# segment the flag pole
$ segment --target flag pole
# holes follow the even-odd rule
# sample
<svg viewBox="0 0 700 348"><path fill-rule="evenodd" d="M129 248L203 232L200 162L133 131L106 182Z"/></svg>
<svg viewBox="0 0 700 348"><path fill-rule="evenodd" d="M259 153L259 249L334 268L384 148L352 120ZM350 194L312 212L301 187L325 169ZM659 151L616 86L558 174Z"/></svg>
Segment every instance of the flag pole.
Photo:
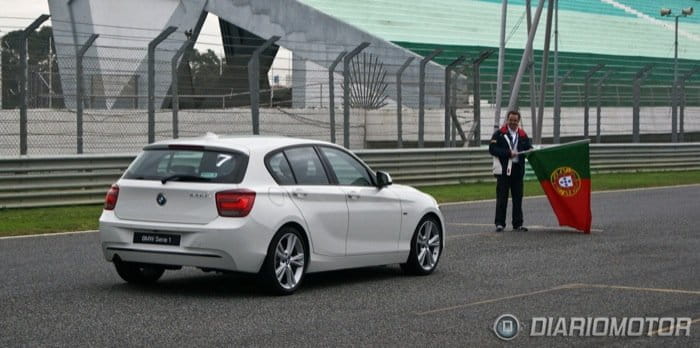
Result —
<svg viewBox="0 0 700 348"><path fill-rule="evenodd" d="M517 153L519 154L527 154L532 152L546 149L550 149L562 146L575 144L584 143L590 143L590 139L584 139L582 140L577 140L562 144L553 144L553 146L551 146L544 148L537 149L533 148L522 152Z"/></svg>

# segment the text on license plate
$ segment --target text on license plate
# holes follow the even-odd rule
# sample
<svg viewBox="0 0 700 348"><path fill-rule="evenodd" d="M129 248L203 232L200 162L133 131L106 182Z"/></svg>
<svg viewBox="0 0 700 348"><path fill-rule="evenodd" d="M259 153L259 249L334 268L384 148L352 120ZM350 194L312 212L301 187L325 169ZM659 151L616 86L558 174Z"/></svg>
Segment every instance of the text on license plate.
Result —
<svg viewBox="0 0 700 348"><path fill-rule="evenodd" d="M135 232L134 234L133 243L155 244L162 245L169 245L180 246L180 235L171 234L151 233Z"/></svg>

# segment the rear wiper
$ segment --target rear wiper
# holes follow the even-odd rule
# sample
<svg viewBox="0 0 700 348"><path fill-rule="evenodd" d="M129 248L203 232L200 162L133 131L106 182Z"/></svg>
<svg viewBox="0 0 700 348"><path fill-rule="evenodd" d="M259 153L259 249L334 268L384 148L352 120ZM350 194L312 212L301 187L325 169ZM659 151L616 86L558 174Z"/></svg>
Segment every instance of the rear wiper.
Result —
<svg viewBox="0 0 700 348"><path fill-rule="evenodd" d="M199 181L211 181L211 180L207 178L203 178L199 176L187 175L179 174L175 174L161 179L162 184L164 184L169 181L174 180L178 180Z"/></svg>

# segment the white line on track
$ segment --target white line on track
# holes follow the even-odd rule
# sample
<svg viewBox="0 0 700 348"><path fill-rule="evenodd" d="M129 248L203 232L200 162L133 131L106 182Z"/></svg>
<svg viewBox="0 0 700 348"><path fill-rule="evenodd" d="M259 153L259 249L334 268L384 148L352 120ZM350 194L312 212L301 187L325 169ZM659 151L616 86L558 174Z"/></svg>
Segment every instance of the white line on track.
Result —
<svg viewBox="0 0 700 348"><path fill-rule="evenodd" d="M77 234L95 233L99 231L97 230L89 230L85 231L74 231L68 232L48 233L40 234L24 235L14 236L0 237L0 240L13 239L29 238L36 237L42 237L57 236Z"/></svg>
<svg viewBox="0 0 700 348"><path fill-rule="evenodd" d="M619 192L626 192L641 191L661 189L676 188L693 187L700 186L700 184L689 184L685 185L681 185L665 186L640 188L600 191L592 192L592 194L599 194ZM0 237L0 240L25 238L40 237L56 236L76 234L95 233L99 230L88 230L86 231L77 231L53 233L38 234L14 236ZM464 205L471 204L475 204L487 202L495 202L495 199L487 199L489 200L467 201L459 202L441 203L440 206ZM546 197L543 195L535 196L524 197L524 199L532 199ZM602 232L602 230L598 230L592 229L593 232Z"/></svg>
<svg viewBox="0 0 700 348"><path fill-rule="evenodd" d="M628 192L643 191L674 188L696 187L700 186L700 184L687 184L685 185L675 185L665 186L649 187L641 188L623 189L611 190L597 191L593 191L592 194L601 194L623 192ZM463 205L483 203L490 202L495 202L497 199L487 199L485 200L465 201L457 202L453 202L441 203L438 205L442 206ZM522 197L525 199L534 199L546 197L545 195L539 195L537 196L532 196Z"/></svg>
<svg viewBox="0 0 700 348"><path fill-rule="evenodd" d="M534 225L530 225L526 226L532 231L543 230L553 230L565 232L581 232L570 227L562 226L554 226ZM456 226L479 227L486 227L495 228L494 224L475 223L463 222L457 222L453 223L445 223L448 225ZM599 233L605 231L601 229L596 229L592 228L591 232Z"/></svg>

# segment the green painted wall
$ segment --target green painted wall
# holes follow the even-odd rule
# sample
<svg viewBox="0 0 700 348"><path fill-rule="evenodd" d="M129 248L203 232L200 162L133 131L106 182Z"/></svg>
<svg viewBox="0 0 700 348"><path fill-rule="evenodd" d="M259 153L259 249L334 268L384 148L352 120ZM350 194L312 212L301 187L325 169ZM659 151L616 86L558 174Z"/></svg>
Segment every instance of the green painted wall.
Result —
<svg viewBox="0 0 700 348"><path fill-rule="evenodd" d="M648 64L653 64L652 72L643 85L641 96L642 106L657 106L668 105L668 96L670 84L673 78L673 59L664 58L618 56L595 54L586 54L566 52L559 52L559 67L561 76L569 70L575 71L565 83L562 102L566 106L583 105L583 87L586 72L598 64L605 64L605 68L593 76L594 83L609 69L614 71L603 90L603 105L631 106L632 82L634 77L640 68ZM443 53L434 60L444 66L461 55L477 57L481 51L494 48L487 47L419 44L406 42L394 42L421 55L426 55L437 48L443 49ZM480 70L482 83L481 87L482 99L494 102L497 67L497 54L495 53L483 63ZM523 49L507 49L506 54L506 62L504 73L504 104L509 98L508 83L518 69ZM522 105L529 104L529 82L527 77L523 79L519 99ZM546 104L551 106L553 102L552 80L553 72L553 55L550 53L549 73L550 86L547 92ZM699 89L692 88L687 97L687 105L700 105ZM683 72L698 66L700 62L691 60L679 60L679 71ZM536 86L539 86L540 69L542 60L542 51L538 49L535 53L536 69ZM688 85L700 86L700 72L688 80ZM596 92L592 89L591 96Z"/></svg>
<svg viewBox="0 0 700 348"><path fill-rule="evenodd" d="M574 85L581 84L586 71L600 62L616 72L610 83L624 86L605 88L606 103L631 104L631 88L633 75L646 64L654 64L653 72L646 84L660 86L641 90L643 105L667 105L668 87L673 79L673 49L674 27L672 18L662 17L658 14L659 8L673 6L675 13L684 7L696 6L700 3L695 0L658 1L654 0L561 0L559 6L559 35L560 69L562 73L570 69L576 71L569 82ZM446 51L437 61L443 65L463 53L474 57L483 49L499 47L501 0L441 0L433 1L411 0L301 0L301 1L354 26L423 55L439 46ZM520 62L520 57L526 41L525 0L510 0L507 16L507 44L505 82L509 81ZM680 72L700 64L700 12L680 19L679 42ZM487 96L495 81L497 55L493 55L482 67L482 94ZM541 50L544 42L546 7L533 45ZM564 103L572 104L577 95L567 88L564 93ZM700 84L700 73L687 82L690 86ZM696 106L700 102L700 96L690 95L688 101ZM535 51L538 70L541 63L541 51ZM521 91L528 92L527 78ZM521 95L523 102L527 104L527 96ZM539 0L532 0L534 6Z"/></svg>

